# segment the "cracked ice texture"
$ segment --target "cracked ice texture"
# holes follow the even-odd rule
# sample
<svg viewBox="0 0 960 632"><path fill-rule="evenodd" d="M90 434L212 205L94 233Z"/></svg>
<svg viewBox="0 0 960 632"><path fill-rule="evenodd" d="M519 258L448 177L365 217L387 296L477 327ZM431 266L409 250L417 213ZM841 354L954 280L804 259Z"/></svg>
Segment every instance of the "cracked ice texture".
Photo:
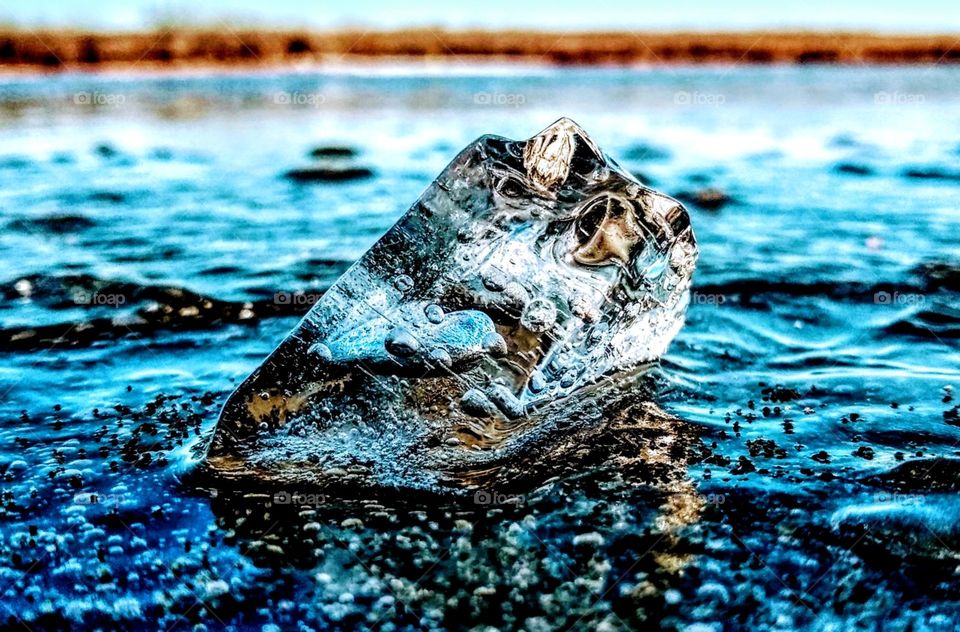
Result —
<svg viewBox="0 0 960 632"><path fill-rule="evenodd" d="M586 133L570 119L561 119L526 142L487 135L465 148L434 181L410 210L328 291L280 346L231 396L222 413L207 459L215 469L234 472L287 472L286 479L310 478L304 471L356 466L383 482L429 486L448 465L497 453L500 457L546 423L540 411L613 373L636 369L659 358L682 326L698 249L685 210L678 202L641 184L600 151Z"/></svg>

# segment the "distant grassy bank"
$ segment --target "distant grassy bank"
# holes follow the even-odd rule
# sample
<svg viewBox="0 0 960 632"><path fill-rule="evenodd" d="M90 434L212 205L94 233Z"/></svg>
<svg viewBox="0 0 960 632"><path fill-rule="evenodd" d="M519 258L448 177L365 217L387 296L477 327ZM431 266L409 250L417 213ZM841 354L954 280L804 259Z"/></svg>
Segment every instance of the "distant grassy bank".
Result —
<svg viewBox="0 0 960 632"><path fill-rule="evenodd" d="M754 64L839 63L845 64L960 63L960 35L886 35L866 33L778 32L699 33L687 32L663 33L603 32L568 33L509 31L448 31L423 29L375 32L343 31L326 33L235 30L225 28L213 31L180 29L138 33L96 33L61 31L0 30L0 69L78 70L111 66L144 68L231 65L282 65L336 61L447 59L453 62L514 60L558 64L638 64L741 63Z"/></svg>

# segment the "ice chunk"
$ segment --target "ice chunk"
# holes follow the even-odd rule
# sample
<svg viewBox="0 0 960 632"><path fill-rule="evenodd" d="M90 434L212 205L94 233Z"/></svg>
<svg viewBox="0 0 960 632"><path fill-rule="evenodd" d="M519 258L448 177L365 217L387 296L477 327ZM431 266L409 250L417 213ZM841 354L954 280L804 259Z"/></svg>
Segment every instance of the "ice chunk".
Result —
<svg viewBox="0 0 960 632"><path fill-rule="evenodd" d="M644 186L602 153L581 127L563 118L526 142L493 136L481 137L458 155L411 208L327 293L263 364L228 398L208 451L208 463L218 473L292 480L320 480L323 472L361 465L373 480L392 485L432 486L462 465L491 457L506 458L529 437L542 436L545 409L551 408L555 426L558 401L616 373L634 369L659 358L682 325L698 249L685 210L677 201Z"/></svg>

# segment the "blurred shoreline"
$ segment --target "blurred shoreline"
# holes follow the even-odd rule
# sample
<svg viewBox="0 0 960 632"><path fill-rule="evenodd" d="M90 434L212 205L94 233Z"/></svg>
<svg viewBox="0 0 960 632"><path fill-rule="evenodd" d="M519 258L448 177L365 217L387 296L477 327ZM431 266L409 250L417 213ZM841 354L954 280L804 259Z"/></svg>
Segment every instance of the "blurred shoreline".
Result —
<svg viewBox="0 0 960 632"><path fill-rule="evenodd" d="M566 65L810 64L925 64L960 63L960 35L911 35L841 32L573 32L408 30L386 31L339 31L333 32L233 30L226 27L215 30L178 29L131 33L0 29L0 72L28 73L72 71L127 70L137 71L308 66L335 63L437 61L455 63L515 62Z"/></svg>

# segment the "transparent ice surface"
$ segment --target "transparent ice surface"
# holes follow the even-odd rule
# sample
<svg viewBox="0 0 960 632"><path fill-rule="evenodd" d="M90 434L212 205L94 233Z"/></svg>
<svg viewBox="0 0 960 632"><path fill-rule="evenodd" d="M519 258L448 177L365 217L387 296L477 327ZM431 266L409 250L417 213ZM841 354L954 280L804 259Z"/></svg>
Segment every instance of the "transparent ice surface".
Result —
<svg viewBox="0 0 960 632"><path fill-rule="evenodd" d="M617 389L599 389L613 375L633 372L660 357L682 325L698 251L686 210L676 200L646 187L602 153L577 123L563 118L525 142L485 135L464 149L431 184L410 210L330 289L262 365L232 394L223 410L207 456L210 467L224 475L321 482L333 476L368 477L382 484L418 487L471 483L471 476L456 474L496 468L516 451L563 426L601 423ZM571 414L603 391L603 399L586 406L590 414Z"/></svg>

